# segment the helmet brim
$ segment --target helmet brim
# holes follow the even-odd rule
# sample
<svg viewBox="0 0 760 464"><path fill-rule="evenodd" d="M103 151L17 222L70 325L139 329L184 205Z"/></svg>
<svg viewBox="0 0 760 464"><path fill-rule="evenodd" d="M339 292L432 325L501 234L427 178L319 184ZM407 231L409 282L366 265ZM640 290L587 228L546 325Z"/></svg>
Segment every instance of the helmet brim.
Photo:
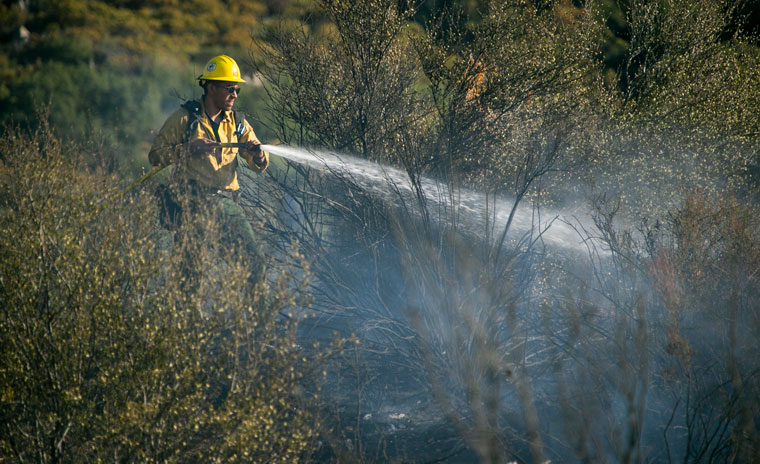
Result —
<svg viewBox="0 0 760 464"><path fill-rule="evenodd" d="M228 82L245 83L246 81L240 78L233 77L217 78L204 78L200 75L198 78L199 81L224 81Z"/></svg>

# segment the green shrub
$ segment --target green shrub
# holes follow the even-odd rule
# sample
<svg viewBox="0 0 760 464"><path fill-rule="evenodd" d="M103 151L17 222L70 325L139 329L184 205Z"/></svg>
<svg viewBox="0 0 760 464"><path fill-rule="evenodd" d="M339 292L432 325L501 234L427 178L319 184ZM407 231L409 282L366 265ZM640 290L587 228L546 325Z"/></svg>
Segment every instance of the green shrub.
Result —
<svg viewBox="0 0 760 464"><path fill-rule="evenodd" d="M214 249L215 221L199 214L171 239L156 232L153 202L149 195L119 196L114 179L97 176L80 167L78 148L53 137L44 124L33 137L9 130L0 141L0 425L0 461L71 462L254 462L295 462L310 451L317 425L298 390L306 372L295 342L295 323L277 321L279 313L300 302L298 289L285 274L272 286L248 283L249 270L234 248Z"/></svg>

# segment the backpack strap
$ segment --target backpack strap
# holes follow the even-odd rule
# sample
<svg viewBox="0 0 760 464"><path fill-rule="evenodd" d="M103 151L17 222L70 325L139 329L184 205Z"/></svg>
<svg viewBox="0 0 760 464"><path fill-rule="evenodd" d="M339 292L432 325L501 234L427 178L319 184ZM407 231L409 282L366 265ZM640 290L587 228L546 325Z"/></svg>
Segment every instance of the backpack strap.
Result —
<svg viewBox="0 0 760 464"><path fill-rule="evenodd" d="M245 114L237 110L233 110L233 121L235 125L235 130L234 132L235 140L239 141L240 137L245 134L246 130L245 118ZM235 161L236 169L239 164L239 151L236 157Z"/></svg>
<svg viewBox="0 0 760 464"><path fill-rule="evenodd" d="M201 115L201 107L200 103L194 100L190 100L181 105L181 107L187 110L189 114L187 126L185 135L183 143L188 142L190 138L197 128L199 124L199 122Z"/></svg>
<svg viewBox="0 0 760 464"><path fill-rule="evenodd" d="M246 132L245 115L244 113L235 110L233 113L233 120L236 128L234 133L237 141Z"/></svg>

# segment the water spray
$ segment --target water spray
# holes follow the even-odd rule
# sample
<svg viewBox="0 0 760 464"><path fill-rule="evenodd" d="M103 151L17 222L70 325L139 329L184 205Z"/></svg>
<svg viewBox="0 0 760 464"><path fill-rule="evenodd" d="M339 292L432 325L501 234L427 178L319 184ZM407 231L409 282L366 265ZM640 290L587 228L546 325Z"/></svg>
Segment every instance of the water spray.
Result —
<svg viewBox="0 0 760 464"><path fill-rule="evenodd" d="M414 203L415 190L406 171L367 160L330 151L298 148L285 145L261 145L261 149L290 161L354 178L361 181L356 183L381 198L396 203L399 199L397 195L409 195L410 203ZM428 177L420 177L420 187L426 197L440 205L450 205L451 199L456 197L458 214L464 219L463 223L473 234L481 235L486 223L495 221L499 224L505 224L514 204L514 200L504 197L496 199L495 217L487 218L483 206L489 202L484 193L462 187L452 194L448 186ZM529 236L533 238L539 237L550 244L569 250L586 252L586 247L576 229L563 220L554 220L560 218L560 212L542 211L539 216L533 206L519 204L512 223L510 237ZM588 222L590 218L573 216L573 220L582 223ZM246 145L230 143L221 147L239 148Z"/></svg>

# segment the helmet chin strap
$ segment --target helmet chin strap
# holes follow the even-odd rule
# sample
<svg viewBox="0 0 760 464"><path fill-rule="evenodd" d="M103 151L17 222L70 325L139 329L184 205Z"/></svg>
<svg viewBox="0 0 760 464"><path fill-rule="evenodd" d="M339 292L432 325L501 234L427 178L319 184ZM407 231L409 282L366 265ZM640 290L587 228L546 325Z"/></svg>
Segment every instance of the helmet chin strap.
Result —
<svg viewBox="0 0 760 464"><path fill-rule="evenodd" d="M206 85L208 82L207 80L203 79L199 79L198 84L199 82L199 86L204 90L204 97L207 93L207 90Z"/></svg>

